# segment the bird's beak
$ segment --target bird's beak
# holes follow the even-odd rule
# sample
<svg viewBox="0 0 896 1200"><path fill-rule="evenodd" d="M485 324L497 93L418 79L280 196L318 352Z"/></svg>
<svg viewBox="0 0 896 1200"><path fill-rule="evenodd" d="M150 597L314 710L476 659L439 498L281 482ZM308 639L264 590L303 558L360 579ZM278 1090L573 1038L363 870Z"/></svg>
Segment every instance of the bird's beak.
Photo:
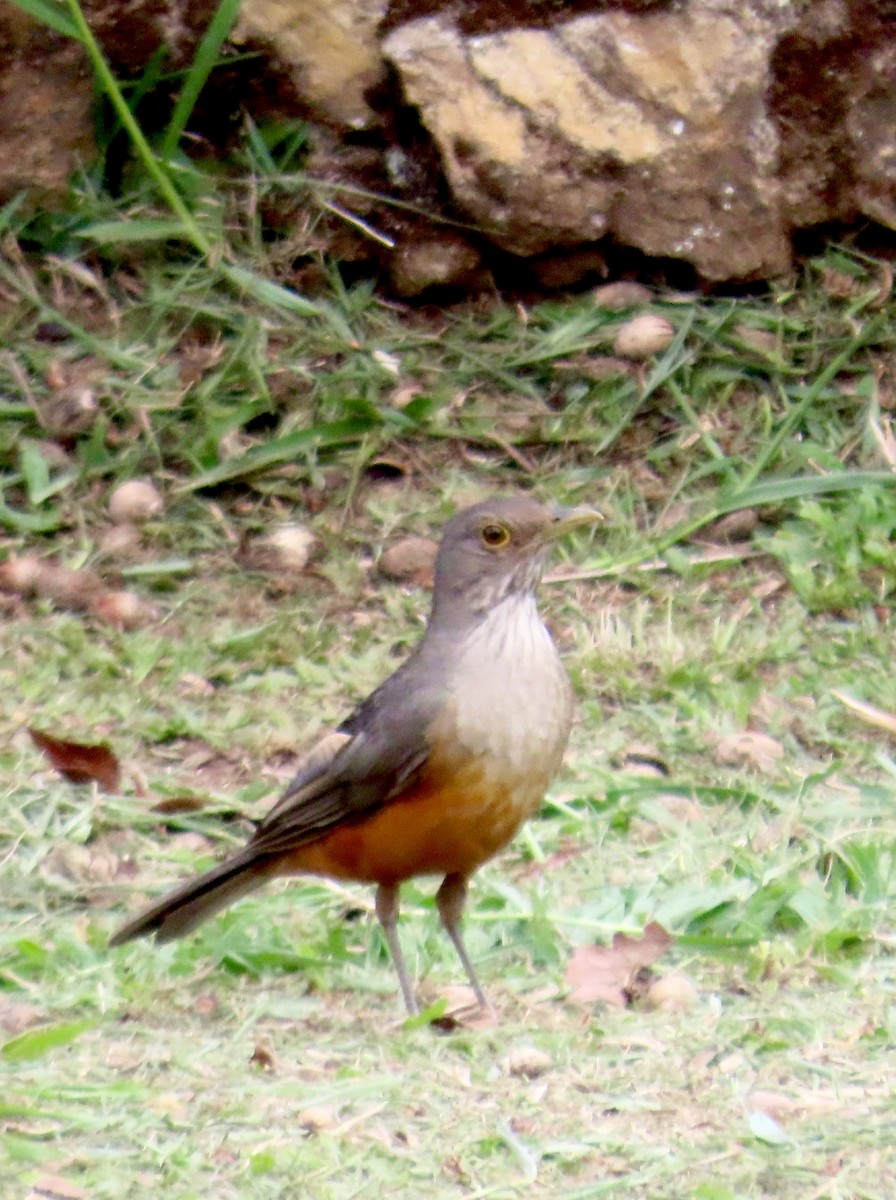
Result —
<svg viewBox="0 0 896 1200"><path fill-rule="evenodd" d="M551 540L564 535L575 528L594 525L604 520L603 515L598 511L585 505L568 508L559 507L554 509L554 520L548 531L547 537Z"/></svg>

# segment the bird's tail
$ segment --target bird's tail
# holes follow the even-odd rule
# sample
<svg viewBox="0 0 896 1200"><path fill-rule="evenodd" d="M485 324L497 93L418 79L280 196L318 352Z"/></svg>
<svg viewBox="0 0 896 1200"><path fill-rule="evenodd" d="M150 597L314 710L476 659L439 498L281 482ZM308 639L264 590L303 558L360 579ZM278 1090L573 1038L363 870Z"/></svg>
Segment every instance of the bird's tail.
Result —
<svg viewBox="0 0 896 1200"><path fill-rule="evenodd" d="M110 940L110 946L117 946L133 939L155 933L160 943L183 936L236 899L262 885L265 880L264 870L258 870L259 862L256 855L243 851L185 884L161 899L117 930Z"/></svg>

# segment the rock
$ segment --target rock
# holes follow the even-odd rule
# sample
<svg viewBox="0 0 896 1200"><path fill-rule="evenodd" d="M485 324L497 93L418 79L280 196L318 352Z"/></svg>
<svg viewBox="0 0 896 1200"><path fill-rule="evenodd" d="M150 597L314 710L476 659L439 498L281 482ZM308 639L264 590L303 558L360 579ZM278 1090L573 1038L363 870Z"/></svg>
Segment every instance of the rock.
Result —
<svg viewBox="0 0 896 1200"><path fill-rule="evenodd" d="M511 1076L533 1079L543 1075L553 1067L553 1061L547 1053L532 1045L519 1045L511 1049L506 1060L506 1070Z"/></svg>
<svg viewBox="0 0 896 1200"><path fill-rule="evenodd" d="M301 1109L296 1118L298 1126L310 1134L315 1134L331 1130L337 1126L337 1112L333 1107L322 1105L316 1105Z"/></svg>
<svg viewBox="0 0 896 1200"><path fill-rule="evenodd" d="M51 601L64 608L75 611L81 611L89 608L93 600L102 591L102 581L94 571L87 569L69 569L49 559L37 559L31 555L16 559L11 559L3 564L0 590L7 590L16 592L24 597L34 596Z"/></svg>
<svg viewBox="0 0 896 1200"><path fill-rule="evenodd" d="M670 974L654 981L648 989L646 1000L648 1007L657 1010L676 1012L684 1012L694 1007L698 997L698 992L693 982L684 975Z"/></svg>
<svg viewBox="0 0 896 1200"><path fill-rule="evenodd" d="M80 47L64 37L49 35L45 26L13 4L0 7L0 200L25 190L43 197L62 193L77 160L88 163L96 156L93 115L94 93L91 74Z"/></svg>
<svg viewBox="0 0 896 1200"><path fill-rule="evenodd" d="M108 510L111 520L117 525L128 525L141 524L161 514L164 508L162 497L153 484L145 480L129 480L114 488L109 499Z"/></svg>
<svg viewBox="0 0 896 1200"><path fill-rule="evenodd" d="M234 41L260 41L275 49L277 56L292 75L297 91L316 112L328 120L350 128L359 129L371 124L375 116L367 100L367 92L382 80L385 70L378 44L378 28L388 8L387 0L339 0L335 3L314 0L243 0Z"/></svg>
<svg viewBox="0 0 896 1200"><path fill-rule="evenodd" d="M431 583L438 545L431 539L420 537L407 537L384 550L377 563L377 570L382 577L396 581L410 581L420 584Z"/></svg>
<svg viewBox="0 0 896 1200"><path fill-rule="evenodd" d="M118 558L129 559L134 555L141 545L141 535L139 530L134 524L124 523L111 526L103 532L99 539L97 548L101 555L111 558Z"/></svg>
<svg viewBox="0 0 896 1200"><path fill-rule="evenodd" d="M348 217L329 212L319 234L331 256L381 262L383 242L400 241L391 269L396 290L411 297L440 279L475 289L506 261L500 253L467 271L422 212L469 219L480 252L487 242L526 260L530 276L548 287L570 286L600 266L606 238L652 255L685 260L709 280L766 278L790 267L792 230L827 222L871 219L896 229L896 54L891 5L882 0L676 0L602 0L591 5L481 0L466 5L416 0L244 0L233 38L260 50L265 70L234 65L212 75L190 129L221 144L245 105L255 118L320 116L313 144L335 141L337 130L365 130L364 140L344 141L327 171L306 168L327 185L352 185L339 201L351 210ZM18 190L61 192L74 165L94 157L91 71L82 47L52 32L13 4L0 9L0 201ZM160 46L172 71L192 61L198 40L218 6L214 0L83 0L84 11L117 75L135 78ZM403 264L404 246L427 242L424 269ZM406 203L400 211L379 199L386 192Z"/></svg>
<svg viewBox="0 0 896 1200"><path fill-rule="evenodd" d="M435 230L410 238L404 239L397 244L390 261L390 270L393 288L398 295L405 298L415 297L433 287L470 287L482 280L483 273L479 270L481 259L480 252L458 233L448 230Z"/></svg>
<svg viewBox="0 0 896 1200"><path fill-rule="evenodd" d="M304 526L293 524L282 524L263 534L246 540L240 551L239 557L244 566L253 570L300 575L306 570L316 541L312 532Z"/></svg>
<svg viewBox="0 0 896 1200"><path fill-rule="evenodd" d="M122 590L109 590L98 593L90 602L89 610L94 616L118 629L127 630L137 628L154 617L154 610L134 593Z"/></svg>
<svg viewBox="0 0 896 1200"><path fill-rule="evenodd" d="M728 278L784 270L790 259L789 242L775 181L778 138L764 99L770 82L769 57L777 36L793 21L792 6L719 4L716 0L693 0L680 8L638 14L615 10L584 14L543 29L519 28L464 38L448 14L422 17L391 32L383 46L439 148L448 180L457 199L505 250L529 256L556 244L591 241L608 232L651 253L687 258L710 278Z"/></svg>
<svg viewBox="0 0 896 1200"><path fill-rule="evenodd" d="M8 559L0 565L0 590L27 598L36 594L39 581L44 570L44 560L32 555L25 555Z"/></svg>
<svg viewBox="0 0 896 1200"><path fill-rule="evenodd" d="M614 353L625 358L638 360L648 358L668 348L674 338L674 326L664 318L655 314L645 313L632 318L619 327L614 338L613 345Z"/></svg>
<svg viewBox="0 0 896 1200"><path fill-rule="evenodd" d="M650 303L652 296L650 290L641 284L631 281L620 280L597 288L592 295L596 307L613 312L621 312L631 308L642 307Z"/></svg>

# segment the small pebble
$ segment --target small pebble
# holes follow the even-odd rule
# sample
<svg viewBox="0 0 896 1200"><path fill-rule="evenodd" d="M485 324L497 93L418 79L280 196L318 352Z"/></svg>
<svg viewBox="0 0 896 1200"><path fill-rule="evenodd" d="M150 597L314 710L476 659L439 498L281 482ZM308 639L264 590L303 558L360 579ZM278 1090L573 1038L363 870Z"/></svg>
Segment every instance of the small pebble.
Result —
<svg viewBox="0 0 896 1200"><path fill-rule="evenodd" d="M661 316L645 312L620 325L616 333L613 344L614 353L628 359L646 359L668 348L673 340L675 332L671 323Z"/></svg>
<svg viewBox="0 0 896 1200"><path fill-rule="evenodd" d="M109 499L108 509L111 520L116 524L139 524L161 514L164 507L162 497L154 485L145 480L131 480L114 487Z"/></svg>
<svg viewBox="0 0 896 1200"><path fill-rule="evenodd" d="M697 1001L698 993L693 982L687 976L671 974L656 980L649 988L646 999L648 1007L652 1009L673 1012L683 1012L692 1009Z"/></svg>
<svg viewBox="0 0 896 1200"><path fill-rule="evenodd" d="M377 563L377 569L380 575L390 580L422 582L431 581L438 546L436 542L422 537L407 537L384 550Z"/></svg>
<svg viewBox="0 0 896 1200"><path fill-rule="evenodd" d="M538 1078L553 1067L553 1061L547 1053L532 1045L522 1045L511 1049L507 1057L506 1064L507 1071L510 1075L530 1079Z"/></svg>

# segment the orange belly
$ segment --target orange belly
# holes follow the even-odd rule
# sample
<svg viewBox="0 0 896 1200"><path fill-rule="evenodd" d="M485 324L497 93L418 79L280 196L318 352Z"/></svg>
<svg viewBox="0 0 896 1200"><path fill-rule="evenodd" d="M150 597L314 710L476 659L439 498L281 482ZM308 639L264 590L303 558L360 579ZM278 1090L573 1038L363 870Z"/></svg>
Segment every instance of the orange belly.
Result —
<svg viewBox="0 0 896 1200"><path fill-rule="evenodd" d="M288 853L276 861L275 874L312 873L361 882L392 885L417 875L458 873L466 877L506 845L539 802L545 788L533 780L502 783L488 779L482 767L453 778L449 786L426 780L363 820L338 827L319 840Z"/></svg>

